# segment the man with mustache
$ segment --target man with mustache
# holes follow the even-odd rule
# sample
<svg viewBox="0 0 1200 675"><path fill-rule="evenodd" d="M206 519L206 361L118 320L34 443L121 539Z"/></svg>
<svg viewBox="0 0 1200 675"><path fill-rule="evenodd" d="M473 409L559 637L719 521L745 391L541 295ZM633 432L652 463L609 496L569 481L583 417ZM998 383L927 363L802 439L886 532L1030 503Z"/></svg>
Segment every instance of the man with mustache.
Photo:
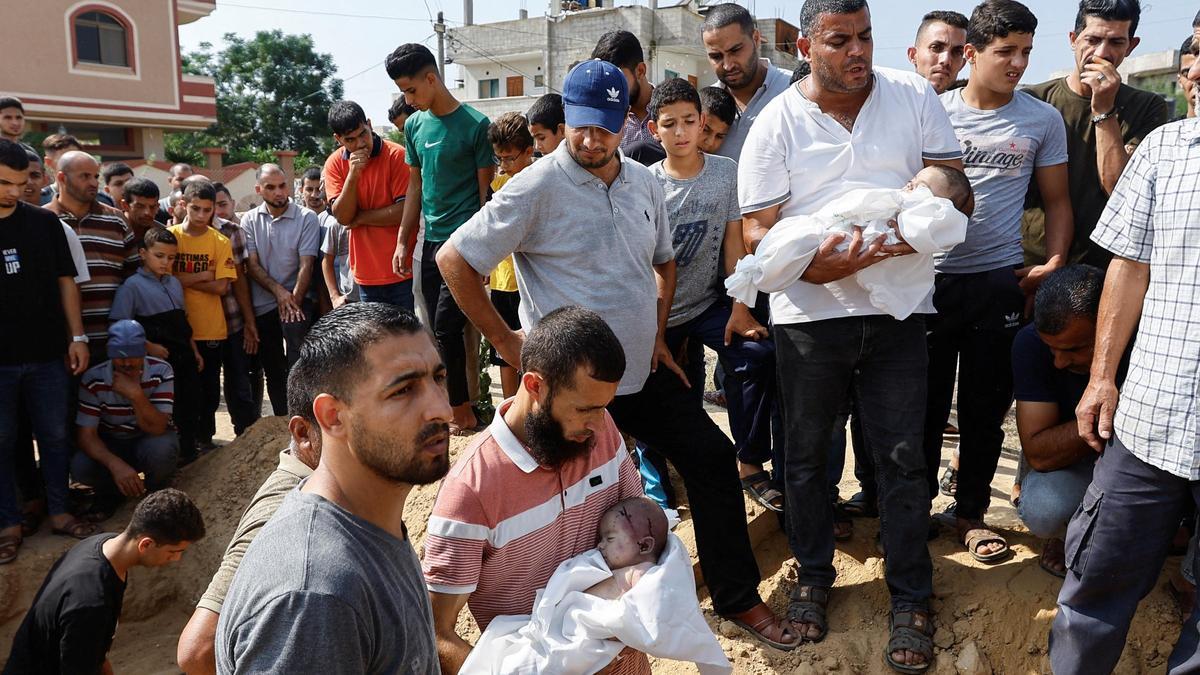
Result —
<svg viewBox="0 0 1200 675"><path fill-rule="evenodd" d="M381 303L356 303L338 308L316 322L303 344L292 372L312 385L312 414L320 428L321 455L315 471L284 498L283 503L248 547L220 611L216 640L217 673L291 672L438 673L429 599L421 579L420 566L403 521L405 501L413 486L433 483L447 474L450 409L444 383L447 371L432 341L412 312Z"/></svg>
<svg viewBox="0 0 1200 675"><path fill-rule="evenodd" d="M529 333L521 350L522 376L517 396L501 404L493 422L463 453L439 491L425 543L424 572L431 595L442 671L456 674L472 648L454 631L462 606L467 605L482 631L496 615L531 614L536 590L544 587L559 563L595 546L595 535L602 513L624 498L642 495L642 486L616 425L605 409L615 395L625 367L625 352L613 332L597 312L569 305L547 314ZM650 672L645 656L632 652L618 656L619 672Z"/></svg>

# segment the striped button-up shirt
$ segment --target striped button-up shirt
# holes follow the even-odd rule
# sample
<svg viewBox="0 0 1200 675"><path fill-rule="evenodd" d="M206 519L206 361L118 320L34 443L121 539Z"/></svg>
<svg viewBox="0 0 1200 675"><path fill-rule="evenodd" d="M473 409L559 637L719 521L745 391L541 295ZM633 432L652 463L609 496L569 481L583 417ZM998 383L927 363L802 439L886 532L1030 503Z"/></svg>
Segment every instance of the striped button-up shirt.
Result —
<svg viewBox="0 0 1200 675"><path fill-rule="evenodd" d="M1191 119L1161 127L1147 136L1132 155L1092 235L1092 241L1118 256L1150 265L1150 274L1127 376L1122 388L1114 422L1116 434L1135 456L1152 465L1189 480L1200 480L1200 439L1197 422L1197 401L1200 391L1200 247L1197 243L1200 225L1200 120Z"/></svg>
<svg viewBox="0 0 1200 675"><path fill-rule="evenodd" d="M113 369L111 360L88 369L81 378L79 392L76 424L81 427L98 427L102 433L125 438L141 436L142 432L138 426L134 409L130 401L113 390ZM149 401L160 411L168 415L173 414L173 370L166 361L147 356L144 360L144 365L141 377L141 386Z"/></svg>
<svg viewBox="0 0 1200 675"><path fill-rule="evenodd" d="M68 211L56 197L46 206L77 234L85 256L90 280L79 284L81 295L83 328L89 339L92 355L102 354L106 343L110 312L118 287L138 268L140 261L132 232L120 211L93 201L90 211L81 218Z"/></svg>

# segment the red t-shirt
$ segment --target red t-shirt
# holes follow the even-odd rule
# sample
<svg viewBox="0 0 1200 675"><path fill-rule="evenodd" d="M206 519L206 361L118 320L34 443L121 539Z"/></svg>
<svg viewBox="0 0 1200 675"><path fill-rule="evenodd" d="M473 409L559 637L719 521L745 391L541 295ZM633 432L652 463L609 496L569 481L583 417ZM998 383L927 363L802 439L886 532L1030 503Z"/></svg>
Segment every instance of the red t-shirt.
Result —
<svg viewBox="0 0 1200 675"><path fill-rule="evenodd" d="M400 145L376 136L371 158L359 177L356 191L359 210L372 210L387 207L404 199L408 189L410 169L405 160L405 153ZM393 226L356 226L349 231L349 264L358 285L371 286L386 285L410 279L411 275L401 277L392 271L392 260L400 227L400 218ZM324 166L325 188L328 199L332 202L341 194L349 171L348 154L340 147L329 156ZM409 250L415 245L416 235L414 231ZM411 269L411 259L406 262Z"/></svg>

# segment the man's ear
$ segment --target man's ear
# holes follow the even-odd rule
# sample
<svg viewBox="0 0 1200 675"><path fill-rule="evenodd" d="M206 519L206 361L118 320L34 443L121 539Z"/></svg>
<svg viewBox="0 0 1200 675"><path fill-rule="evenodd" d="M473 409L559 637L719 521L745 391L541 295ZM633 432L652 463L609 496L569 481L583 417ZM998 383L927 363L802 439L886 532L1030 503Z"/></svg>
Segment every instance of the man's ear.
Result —
<svg viewBox="0 0 1200 675"><path fill-rule="evenodd" d="M647 64L643 62L637 65L635 69L635 80L641 81L646 78L647 70Z"/></svg>
<svg viewBox="0 0 1200 675"><path fill-rule="evenodd" d="M345 421L340 417L341 405L339 401L328 393L322 393L315 398L313 404L313 410L315 418L323 431L328 431L332 437L345 437Z"/></svg>
<svg viewBox="0 0 1200 675"><path fill-rule="evenodd" d="M1141 37L1134 37L1129 40L1126 54L1127 58L1141 42Z"/></svg>
<svg viewBox="0 0 1200 675"><path fill-rule="evenodd" d="M964 57L968 63L974 65L974 60L980 51L973 44L967 43L964 47Z"/></svg>
<svg viewBox="0 0 1200 675"><path fill-rule="evenodd" d="M521 383L521 387L530 393L535 401L541 402L546 392L546 385L545 381L540 374L528 371L522 374Z"/></svg>
<svg viewBox="0 0 1200 675"><path fill-rule="evenodd" d="M914 46L907 47L907 58L911 64L916 65L916 57L917 51Z"/></svg>
<svg viewBox="0 0 1200 675"><path fill-rule="evenodd" d="M811 46L811 40L807 37L802 36L796 41L797 48L800 53L806 60L810 60Z"/></svg>

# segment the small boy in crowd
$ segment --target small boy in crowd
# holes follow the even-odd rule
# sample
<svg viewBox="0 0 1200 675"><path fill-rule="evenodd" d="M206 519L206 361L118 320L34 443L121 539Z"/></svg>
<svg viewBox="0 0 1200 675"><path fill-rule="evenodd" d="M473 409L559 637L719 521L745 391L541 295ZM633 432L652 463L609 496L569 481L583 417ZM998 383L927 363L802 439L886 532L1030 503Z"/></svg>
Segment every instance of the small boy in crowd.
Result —
<svg viewBox="0 0 1200 675"><path fill-rule="evenodd" d="M560 94L544 94L536 100L527 113L528 130L533 139L535 151L540 155L547 155L554 151L563 140L565 136L565 118L562 98Z"/></svg>
<svg viewBox="0 0 1200 675"><path fill-rule="evenodd" d="M115 296L109 317L112 322L136 320L146 332L146 355L167 361L174 372L175 390L173 414L183 457L194 455L201 411L200 382L199 372L202 358L197 348L185 309L185 291L179 280L171 274L178 255L178 239L172 232L162 227L155 227L148 230L138 245L143 266L120 286Z"/></svg>
<svg viewBox="0 0 1200 675"><path fill-rule="evenodd" d="M220 402L220 375L223 341L228 337L223 298L238 275L230 240L212 227L215 210L216 189L208 180L190 180L184 186L185 221L169 228L179 241L179 250L173 271L184 288L185 308L200 359L201 383L201 403L196 443L198 448L212 448L212 436L215 431L215 414ZM194 457L185 446L183 459L185 464Z"/></svg>
<svg viewBox="0 0 1200 675"><path fill-rule="evenodd" d="M737 116L737 108L733 97L723 88L715 86L709 86L700 90L700 98L705 119L698 143L699 148L703 153L713 154L717 153Z"/></svg>
<svg viewBox="0 0 1200 675"><path fill-rule="evenodd" d="M492 192L498 191L514 176L532 164L535 141L530 131L531 124L519 113L511 112L502 115L489 125L488 136L500 168L491 185ZM490 276L490 298L498 312L512 330L519 330L521 325L519 315L520 296L512 258L510 255L493 270ZM491 351L491 362L500 368L503 395L505 399L515 396L519 382L517 369L506 363L492 346Z"/></svg>

